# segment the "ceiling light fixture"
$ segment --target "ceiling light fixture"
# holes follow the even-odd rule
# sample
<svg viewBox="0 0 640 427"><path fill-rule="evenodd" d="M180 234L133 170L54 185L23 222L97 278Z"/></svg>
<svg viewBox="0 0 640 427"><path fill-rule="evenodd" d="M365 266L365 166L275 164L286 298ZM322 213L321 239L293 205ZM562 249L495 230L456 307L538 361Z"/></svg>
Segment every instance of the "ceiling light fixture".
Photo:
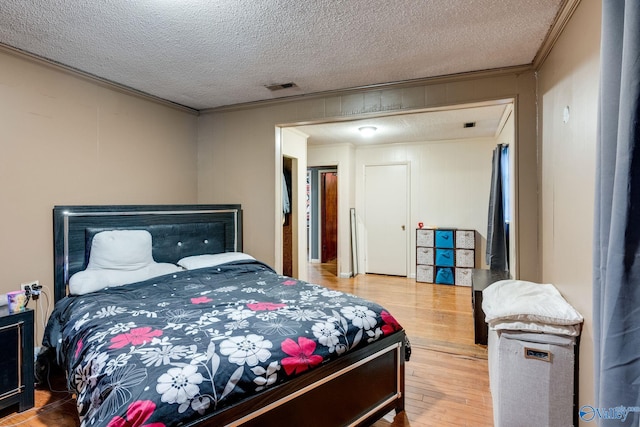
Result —
<svg viewBox="0 0 640 427"><path fill-rule="evenodd" d="M361 127L358 129L363 137L370 137L374 135L377 130L377 128L373 126L363 126L365 127Z"/></svg>
<svg viewBox="0 0 640 427"><path fill-rule="evenodd" d="M292 88L297 88L298 86L293 82L289 82L287 83L275 84L269 85L265 85L266 88L271 91L275 91Z"/></svg>

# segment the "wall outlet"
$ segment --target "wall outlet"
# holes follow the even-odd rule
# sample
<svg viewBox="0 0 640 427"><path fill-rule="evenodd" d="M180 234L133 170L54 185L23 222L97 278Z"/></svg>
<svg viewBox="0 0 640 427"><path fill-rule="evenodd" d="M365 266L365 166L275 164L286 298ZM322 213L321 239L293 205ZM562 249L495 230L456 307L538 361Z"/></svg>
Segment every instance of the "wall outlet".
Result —
<svg viewBox="0 0 640 427"><path fill-rule="evenodd" d="M23 283L21 285L21 289L26 293L30 294L40 289L39 280Z"/></svg>

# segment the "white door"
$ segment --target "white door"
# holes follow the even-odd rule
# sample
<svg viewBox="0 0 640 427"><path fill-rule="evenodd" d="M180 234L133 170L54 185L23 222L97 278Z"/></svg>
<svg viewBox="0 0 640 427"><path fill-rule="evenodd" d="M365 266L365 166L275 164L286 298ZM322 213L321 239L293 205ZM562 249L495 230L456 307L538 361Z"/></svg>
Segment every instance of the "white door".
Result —
<svg viewBox="0 0 640 427"><path fill-rule="evenodd" d="M379 165L365 166L365 225L366 235L365 272L379 274L407 276L407 202L408 198L407 185L407 164L395 164L393 165Z"/></svg>

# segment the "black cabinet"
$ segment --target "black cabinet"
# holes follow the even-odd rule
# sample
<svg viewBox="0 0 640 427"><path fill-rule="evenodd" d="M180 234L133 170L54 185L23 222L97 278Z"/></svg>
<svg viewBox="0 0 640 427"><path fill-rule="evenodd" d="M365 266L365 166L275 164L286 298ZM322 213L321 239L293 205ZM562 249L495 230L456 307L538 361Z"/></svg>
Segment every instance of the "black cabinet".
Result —
<svg viewBox="0 0 640 427"><path fill-rule="evenodd" d="M483 290L495 282L502 280L511 279L509 271L478 269L472 269L472 303L474 323L474 338L475 344L487 345L488 339L488 326L485 320L485 314L482 308L483 296Z"/></svg>
<svg viewBox="0 0 640 427"><path fill-rule="evenodd" d="M19 413L34 406L34 311L29 309L19 313L10 314L5 306L0 308L0 410L16 404Z"/></svg>

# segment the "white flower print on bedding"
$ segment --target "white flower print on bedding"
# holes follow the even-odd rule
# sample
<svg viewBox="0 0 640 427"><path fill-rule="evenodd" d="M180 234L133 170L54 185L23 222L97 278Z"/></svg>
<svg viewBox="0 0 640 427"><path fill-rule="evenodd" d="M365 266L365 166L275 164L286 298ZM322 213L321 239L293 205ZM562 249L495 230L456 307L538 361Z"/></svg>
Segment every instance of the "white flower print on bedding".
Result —
<svg viewBox="0 0 640 427"><path fill-rule="evenodd" d="M196 396L191 402L191 408L200 414L204 414L211 404L211 398L208 396ZM179 408L179 412L184 412L185 408L181 411Z"/></svg>
<svg viewBox="0 0 640 427"><path fill-rule="evenodd" d="M265 294L265 290L264 289L256 288L246 287L242 289L241 288L241 292L250 293L254 293Z"/></svg>
<svg viewBox="0 0 640 427"><path fill-rule="evenodd" d="M189 325L185 327L185 333L188 335L193 335L198 333L208 326L220 321L220 318L216 316L223 314L218 310L213 310L213 311L202 314L198 320L193 324Z"/></svg>
<svg viewBox="0 0 640 427"><path fill-rule="evenodd" d="M335 346L339 343L340 337L342 334L336 327L335 323L330 319L325 322L318 322L312 326L312 331L314 335L318 340L319 343L327 347L332 354L335 350Z"/></svg>
<svg viewBox="0 0 640 427"><path fill-rule="evenodd" d="M82 318L76 321L73 327L73 329L77 331L78 330L86 323L90 321L89 314L90 313L85 313L82 317Z"/></svg>
<svg viewBox="0 0 640 427"><path fill-rule="evenodd" d="M186 326L191 323L192 320L199 318L201 314L201 310L191 310L177 309L175 310L170 310L166 312L164 317L166 318L167 322L166 326L162 329L178 330L182 330Z"/></svg>
<svg viewBox="0 0 640 427"><path fill-rule="evenodd" d="M96 409L95 404L91 405L90 411L83 420L83 425L90 425L94 424L95 419L102 420L113 415L131 399L131 393L130 389L144 381L147 375L146 369L142 368L136 368L136 365L129 364L116 369L111 376L105 376L100 379L101 384L97 390L110 390L102 396L103 400ZM92 403L96 400L92 398Z"/></svg>
<svg viewBox="0 0 640 427"><path fill-rule="evenodd" d="M148 347L137 350L137 353L141 353L141 359L145 366L153 366L157 367L163 365L168 365L178 360L186 358L190 354L195 353L197 346L172 345L165 342L161 347Z"/></svg>
<svg viewBox="0 0 640 427"><path fill-rule="evenodd" d="M74 372L73 379L73 386L76 392L80 394L84 392L90 384L92 380L91 370L91 362L83 366L82 365L78 366Z"/></svg>
<svg viewBox="0 0 640 427"><path fill-rule="evenodd" d="M318 293L311 290L307 291L302 291L299 293L300 301L307 302L312 302L317 300L318 299L317 294Z"/></svg>
<svg viewBox="0 0 640 427"><path fill-rule="evenodd" d="M98 379L102 370L105 366L108 360L108 355L105 353L98 353L92 352L87 355L85 361L85 365L79 365L74 372L73 379L73 385L77 393L82 393L86 387L95 387Z"/></svg>
<svg viewBox="0 0 640 427"><path fill-rule="evenodd" d="M321 293L321 295L328 298L332 298L341 296L345 295L342 292L334 290L328 289L327 290L323 290Z"/></svg>
<svg viewBox="0 0 640 427"><path fill-rule="evenodd" d="M312 309L303 308L295 307L289 307L280 311L281 313L295 321L310 321L317 320L325 315L318 310Z"/></svg>
<svg viewBox="0 0 640 427"><path fill-rule="evenodd" d="M223 286L225 287L221 287L214 290L214 292L223 293L229 293L239 288L236 286Z"/></svg>
<svg viewBox="0 0 640 427"><path fill-rule="evenodd" d="M257 366L250 369L256 376L253 381L258 387L254 390L260 391L274 384L277 379L277 374L281 367L277 361L273 361L268 365L267 369L261 366Z"/></svg>
<svg viewBox="0 0 640 427"><path fill-rule="evenodd" d="M132 322L128 322L126 323L118 323L114 325L110 328L108 329L108 333L111 335L117 335L115 334L125 333L136 327L136 324Z"/></svg>
<svg viewBox="0 0 640 427"><path fill-rule="evenodd" d="M125 313L127 311L125 308L114 306L108 306L102 308L98 311L96 312L96 316L94 317L101 318L105 318L115 316L119 314Z"/></svg>
<svg viewBox="0 0 640 427"><path fill-rule="evenodd" d="M254 316L255 312L242 306L234 308L226 309L225 312L228 318L235 321L247 319Z"/></svg>
<svg viewBox="0 0 640 427"><path fill-rule="evenodd" d="M246 320L240 320L236 321L227 323L224 325L225 329L231 331L245 329L250 325L248 321Z"/></svg>
<svg viewBox="0 0 640 427"><path fill-rule="evenodd" d="M341 313L348 319L351 320L352 324L358 328L368 330L376 326L377 322L376 317L376 313L364 306L349 306L341 309Z"/></svg>
<svg viewBox="0 0 640 427"><path fill-rule="evenodd" d="M221 342L220 347L220 353L225 356L228 356L228 360L232 363L242 366L242 365L255 366L260 362L266 362L271 356L270 350L273 346L272 342L259 335L253 334L249 334L244 336L231 337Z"/></svg>
<svg viewBox="0 0 640 427"><path fill-rule="evenodd" d="M103 352L95 353L95 355L90 357L92 364L92 370L91 372L92 378L98 378L103 369L106 365L109 359L108 353ZM91 386L95 386L95 382L94 384Z"/></svg>
<svg viewBox="0 0 640 427"><path fill-rule="evenodd" d="M91 328L89 333L76 334L81 340L71 342L76 354L86 358L88 352L95 353L90 368L76 358L87 370L72 371L83 390L78 399L83 427L99 424L96 412L105 416L122 402L117 416L125 420L122 410L127 408L144 384L128 389L119 384L117 394L104 406L111 383L116 382L108 373L120 377L123 369L142 367L151 382L144 391L155 402L165 402L163 419L173 419L186 412L209 413L228 399L235 400L253 390L260 391L280 384L292 366L284 366L282 350L291 358L310 355L303 351L287 352L281 341L287 337L300 348L300 336L306 335L317 343L317 356L325 360L344 353L367 341L374 341L383 336L381 328L369 316L378 309L354 299L351 295L283 277L275 287L271 276L268 281L248 281L250 286L235 286L239 282L234 278L221 287L204 290L187 284L189 291L180 296L185 302L178 301L178 289L169 289L176 294L156 300L151 299L130 304L118 301L96 301L96 305L75 312L73 318L66 322L69 331L75 322L84 329ZM121 311L120 307L127 307L122 316L112 317L114 313ZM95 328L100 322L110 334ZM99 379L94 389L92 383Z"/></svg>
<svg viewBox="0 0 640 427"><path fill-rule="evenodd" d="M278 313L274 311L263 311L265 312L260 312L256 314L256 318L260 320L265 321L273 320L278 318Z"/></svg>
<svg viewBox="0 0 640 427"><path fill-rule="evenodd" d="M170 368L166 373L161 375L157 380L156 391L162 395L161 401L171 404L176 403L183 404L192 399L200 392L199 384L203 382L203 376L198 372L198 367L193 365L187 365L183 367Z"/></svg>
<svg viewBox="0 0 640 427"><path fill-rule="evenodd" d="M277 334L281 336L286 336L293 335L297 334L297 330L301 327L301 323L297 322L290 321L282 317L278 317L273 319L262 322L257 322L253 324L257 331L258 332L267 335L272 335ZM268 312L274 314L276 312Z"/></svg>
<svg viewBox="0 0 640 427"><path fill-rule="evenodd" d="M120 354L114 359L110 359L107 363L105 368L105 372L110 375L118 368L125 366L129 360L133 356L129 354Z"/></svg>
<svg viewBox="0 0 640 427"><path fill-rule="evenodd" d="M130 312L133 317L144 316L146 316L148 318L157 318L157 313L155 312L144 310L135 310Z"/></svg>

